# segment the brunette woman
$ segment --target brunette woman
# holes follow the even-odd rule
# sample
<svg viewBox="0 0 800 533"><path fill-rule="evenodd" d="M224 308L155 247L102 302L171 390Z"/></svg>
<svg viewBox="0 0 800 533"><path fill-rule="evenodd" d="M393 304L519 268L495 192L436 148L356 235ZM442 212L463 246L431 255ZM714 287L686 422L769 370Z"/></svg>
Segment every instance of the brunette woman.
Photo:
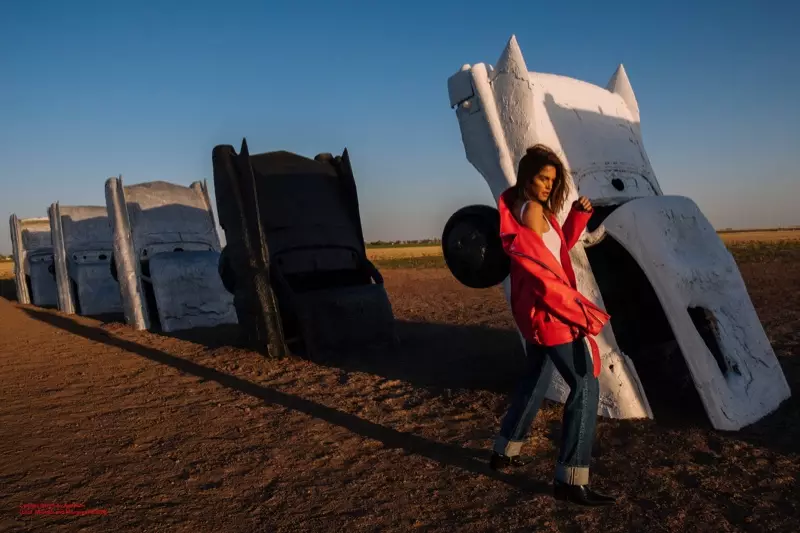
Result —
<svg viewBox="0 0 800 533"><path fill-rule="evenodd" d="M547 391L555 367L571 389L564 406L561 442L553 483L555 498L587 505L608 505L614 503L614 498L600 494L589 487L589 469L598 408L600 359L597 346L592 337L601 331L610 317L578 291L569 253L585 228L593 209L587 197L581 197L573 203L562 228L556 218L569 194L569 185L563 163L553 151L540 144L528 149L518 164L517 183L502 194L499 203L501 234L504 249L511 259L511 308L514 319L526 341L527 370L514 395L495 442L491 463L492 468L525 464L519 453Z"/></svg>

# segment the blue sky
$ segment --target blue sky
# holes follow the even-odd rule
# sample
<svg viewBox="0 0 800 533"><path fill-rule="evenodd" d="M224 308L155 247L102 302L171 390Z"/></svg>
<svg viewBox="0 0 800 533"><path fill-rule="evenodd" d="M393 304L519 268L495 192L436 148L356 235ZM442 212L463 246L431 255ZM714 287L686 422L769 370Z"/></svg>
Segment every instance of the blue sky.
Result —
<svg viewBox="0 0 800 533"><path fill-rule="evenodd" d="M0 29L0 253L10 253L8 215L44 216L49 203L104 205L103 182L120 173L127 184L159 179L184 184L206 177L212 187L211 150L217 144L239 144L245 135L253 153L283 149L306 155L350 149L358 186L366 239L438 237L450 213L467 203L491 203L487 184L465 158L456 119L448 104L447 78L465 63L495 63L511 34L516 34L530 70L567 75L604 86L619 62L624 63L640 105L644 144L664 192L692 196L716 227L744 227L800 224L796 203L800 192L800 150L798 146L800 66L799 9L794 2L610 2L601 8L597 2L328 2L263 0L259 2L155 1L9 0L3 3Z"/></svg>

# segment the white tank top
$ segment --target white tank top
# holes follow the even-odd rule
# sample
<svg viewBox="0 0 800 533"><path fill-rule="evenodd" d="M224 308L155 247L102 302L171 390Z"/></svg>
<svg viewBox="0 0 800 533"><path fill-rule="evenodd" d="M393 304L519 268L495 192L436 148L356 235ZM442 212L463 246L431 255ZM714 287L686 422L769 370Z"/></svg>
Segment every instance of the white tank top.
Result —
<svg viewBox="0 0 800 533"><path fill-rule="evenodd" d="M551 252L560 265L561 263L561 240L557 232L552 228L552 224L548 219L549 229L545 232L541 236L546 246ZM520 209L520 220L522 220L524 212L529 202L527 200Z"/></svg>
<svg viewBox="0 0 800 533"><path fill-rule="evenodd" d="M549 229L542 236L545 244L555 257L559 264L561 264L561 240L557 232L553 228L551 222Z"/></svg>

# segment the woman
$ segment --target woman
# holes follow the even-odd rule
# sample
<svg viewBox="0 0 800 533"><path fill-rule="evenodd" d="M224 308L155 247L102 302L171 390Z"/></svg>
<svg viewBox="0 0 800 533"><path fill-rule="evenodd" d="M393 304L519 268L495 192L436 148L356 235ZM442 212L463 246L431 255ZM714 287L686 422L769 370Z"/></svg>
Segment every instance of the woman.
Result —
<svg viewBox="0 0 800 533"><path fill-rule="evenodd" d="M596 492L588 487L589 466L594 438L599 397L598 377L600 369L599 352L591 336L598 334L610 316L578 292L569 253L583 231L592 213L591 202L584 196L574 202L562 229L554 215L561 210L570 190L563 164L555 153L540 144L528 149L519 163L516 184L502 194L499 203L501 237L504 249L511 258L511 306L513 317L526 342L527 370L513 398L495 443L491 463L493 469L524 464L519 452L549 386L554 365L571 389L564 407L561 442L554 480L554 494L556 498L586 505L606 505L614 503L614 499Z"/></svg>

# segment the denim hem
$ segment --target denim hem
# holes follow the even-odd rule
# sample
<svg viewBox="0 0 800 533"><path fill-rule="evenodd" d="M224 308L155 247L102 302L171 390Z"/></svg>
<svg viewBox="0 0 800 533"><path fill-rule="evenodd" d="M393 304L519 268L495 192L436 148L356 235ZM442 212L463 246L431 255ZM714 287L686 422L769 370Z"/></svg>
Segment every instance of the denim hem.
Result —
<svg viewBox="0 0 800 533"><path fill-rule="evenodd" d="M556 467L555 478L558 481L571 485L587 485L589 482L589 466L574 466L557 463Z"/></svg>
<svg viewBox="0 0 800 533"><path fill-rule="evenodd" d="M520 455L522 444L523 446L523 441L512 441L499 435L495 440L493 451L500 454L510 457L512 457Z"/></svg>

